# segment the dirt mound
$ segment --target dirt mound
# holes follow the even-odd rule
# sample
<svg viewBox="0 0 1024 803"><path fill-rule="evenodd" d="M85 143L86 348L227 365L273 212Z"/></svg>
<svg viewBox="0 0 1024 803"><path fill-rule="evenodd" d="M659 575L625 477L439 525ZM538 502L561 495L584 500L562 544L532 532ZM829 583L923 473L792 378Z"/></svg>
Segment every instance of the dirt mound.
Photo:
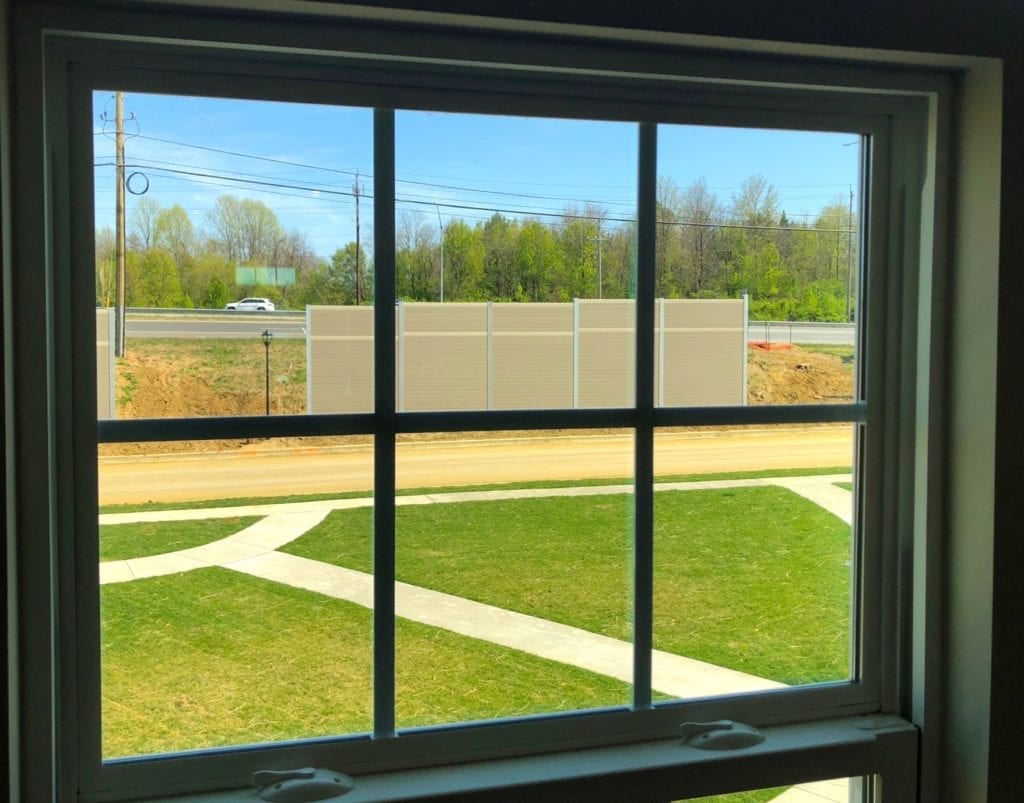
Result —
<svg viewBox="0 0 1024 803"><path fill-rule="evenodd" d="M173 358L128 351L118 368L118 417L127 419L202 416L219 416L259 415L265 412L264 387L228 390L216 387L216 377L202 372L200 363L184 354Z"/></svg>
<svg viewBox="0 0 1024 803"><path fill-rule="evenodd" d="M789 350L752 351L748 364L748 403L753 405L782 404L842 403L853 400L853 369L852 348L849 355L823 352L794 346Z"/></svg>

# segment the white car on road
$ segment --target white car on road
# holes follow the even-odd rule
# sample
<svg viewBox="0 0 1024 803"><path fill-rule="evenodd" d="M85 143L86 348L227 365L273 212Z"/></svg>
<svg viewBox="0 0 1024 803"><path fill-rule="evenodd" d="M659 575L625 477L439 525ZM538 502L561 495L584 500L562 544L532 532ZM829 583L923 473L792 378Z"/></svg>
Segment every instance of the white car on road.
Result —
<svg viewBox="0 0 1024 803"><path fill-rule="evenodd" d="M275 311L275 304L269 298L253 298L244 298L239 301L227 304L225 310L244 311Z"/></svg>

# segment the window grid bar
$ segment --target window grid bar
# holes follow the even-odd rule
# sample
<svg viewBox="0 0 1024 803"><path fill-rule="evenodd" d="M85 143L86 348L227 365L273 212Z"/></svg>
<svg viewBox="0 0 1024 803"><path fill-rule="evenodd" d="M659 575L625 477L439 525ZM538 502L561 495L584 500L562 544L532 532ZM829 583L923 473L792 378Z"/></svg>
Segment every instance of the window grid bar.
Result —
<svg viewBox="0 0 1024 803"><path fill-rule="evenodd" d="M636 289L635 376L636 427L635 432L633 565L634 599L633 628L634 653L633 680L633 706L638 709L650 708L652 703L653 589L654 375L656 193L657 175L657 125L643 121L639 124L638 141Z"/></svg>
<svg viewBox="0 0 1024 803"><path fill-rule="evenodd" d="M373 434L378 420L372 413L351 414L289 415L262 417L108 420L98 421L98 442L103 443L171 441L175 440L232 439L256 437L290 437ZM638 417L633 409L566 409L548 410L450 411L397 413L394 424L396 433L415 433L439 431L473 431L612 428L634 427ZM654 427L687 426L828 423L866 423L868 407L864 401L846 404L695 407L689 408L655 408L653 412Z"/></svg>
<svg viewBox="0 0 1024 803"><path fill-rule="evenodd" d="M373 680L374 738L385 738L395 736L395 438L396 427L395 404L395 277L394 262L395 240L394 206L395 162L394 110L375 109L373 122L374 172L374 338L374 385L375 401L374 430L373 587Z"/></svg>

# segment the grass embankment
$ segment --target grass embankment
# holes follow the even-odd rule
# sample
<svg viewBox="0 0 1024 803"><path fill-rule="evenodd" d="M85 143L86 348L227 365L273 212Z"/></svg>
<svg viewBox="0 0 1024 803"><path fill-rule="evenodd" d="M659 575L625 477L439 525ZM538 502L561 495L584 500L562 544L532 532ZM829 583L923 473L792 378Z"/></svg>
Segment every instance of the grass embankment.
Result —
<svg viewBox="0 0 1024 803"><path fill-rule="evenodd" d="M259 516L161 522L146 522L100 526L99 551L101 561L123 560L161 554L191 548L222 539L247 527L259 520Z"/></svg>
<svg viewBox="0 0 1024 803"><path fill-rule="evenodd" d="M369 731L372 726L371 611L360 606L218 568L206 568L180 574L106 586L102 588L103 754L111 757ZM401 646L396 669L396 717L402 727L624 704L629 701L629 685L600 675L401 619L396 622L396 639Z"/></svg>
<svg viewBox="0 0 1024 803"><path fill-rule="evenodd" d="M792 684L846 678L848 669L850 529L835 517L785 489L771 487L658 493L655 498L654 638L660 649ZM396 571L399 580L623 639L630 639L630 496L611 495L399 507L396 513ZM287 546L282 551L362 571L371 572L371 509L333 511L323 523Z"/></svg>
<svg viewBox="0 0 1024 803"><path fill-rule="evenodd" d="M118 418L181 417L203 415L260 415L265 411L266 350L259 336L259 330L255 330L252 339L222 338L199 339L181 338L133 338L127 344L125 357L117 360ZM299 413L306 411L306 343L304 339L275 339L270 350L271 413Z"/></svg>

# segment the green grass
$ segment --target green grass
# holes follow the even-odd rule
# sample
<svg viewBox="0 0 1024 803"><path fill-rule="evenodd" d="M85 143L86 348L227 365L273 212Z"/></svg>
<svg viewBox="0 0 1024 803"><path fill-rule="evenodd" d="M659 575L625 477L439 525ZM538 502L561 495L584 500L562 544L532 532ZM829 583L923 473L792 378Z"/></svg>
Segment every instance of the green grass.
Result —
<svg viewBox="0 0 1024 803"><path fill-rule="evenodd" d="M831 483L836 486L852 492L853 488L853 482L845 482L842 481L838 482Z"/></svg>
<svg viewBox="0 0 1024 803"><path fill-rule="evenodd" d="M762 803L774 799L789 787L777 787L774 788L697 798L686 799L691 803Z"/></svg>
<svg viewBox="0 0 1024 803"><path fill-rule="evenodd" d="M219 568L205 569L102 587L103 755L111 757L369 731L372 717L371 652L371 611L356 605ZM401 619L397 623L397 722L406 727L624 704L630 699L627 684L576 668Z"/></svg>
<svg viewBox="0 0 1024 803"><path fill-rule="evenodd" d="M199 378L216 389L229 392L245 386L251 375L264 376L266 351L256 328L251 338L131 338L126 348L143 358L154 357L173 360L178 366L182 375ZM306 379L306 338L274 338L270 353L272 373L275 383L300 385L304 396Z"/></svg>
<svg viewBox="0 0 1024 803"><path fill-rule="evenodd" d="M258 522L259 516L212 519L158 522L146 522L100 526L99 549L101 561L121 560L142 557L191 548L222 539Z"/></svg>
<svg viewBox="0 0 1024 803"><path fill-rule="evenodd" d="M140 512L186 509L206 509L211 508L277 504L366 497L372 494L371 490L284 495L272 497L238 497L180 502L155 502L107 505L100 508L100 513ZM629 484L633 478L612 477L608 478L561 480L454 486L436 486L397 490L397 496L474 491L484 491L531 488L589 487L597 486ZM836 467L780 469L693 474L687 475L657 475L656 482L704 481L779 477L814 476L851 472L850 465Z"/></svg>
<svg viewBox="0 0 1024 803"><path fill-rule="evenodd" d="M855 347L851 345L827 344L795 344L805 351L834 356L840 358L843 367L852 373L854 367L855 355Z"/></svg>
<svg viewBox="0 0 1024 803"><path fill-rule="evenodd" d="M832 515L784 488L765 488L664 492L655 496L655 647L787 683L801 683L846 678L848 669L849 597L849 528ZM399 507L397 511L397 575L400 580L623 639L630 638L630 496L609 495ZM284 547L282 551L367 572L371 570L371 509L333 511L319 526Z"/></svg>

